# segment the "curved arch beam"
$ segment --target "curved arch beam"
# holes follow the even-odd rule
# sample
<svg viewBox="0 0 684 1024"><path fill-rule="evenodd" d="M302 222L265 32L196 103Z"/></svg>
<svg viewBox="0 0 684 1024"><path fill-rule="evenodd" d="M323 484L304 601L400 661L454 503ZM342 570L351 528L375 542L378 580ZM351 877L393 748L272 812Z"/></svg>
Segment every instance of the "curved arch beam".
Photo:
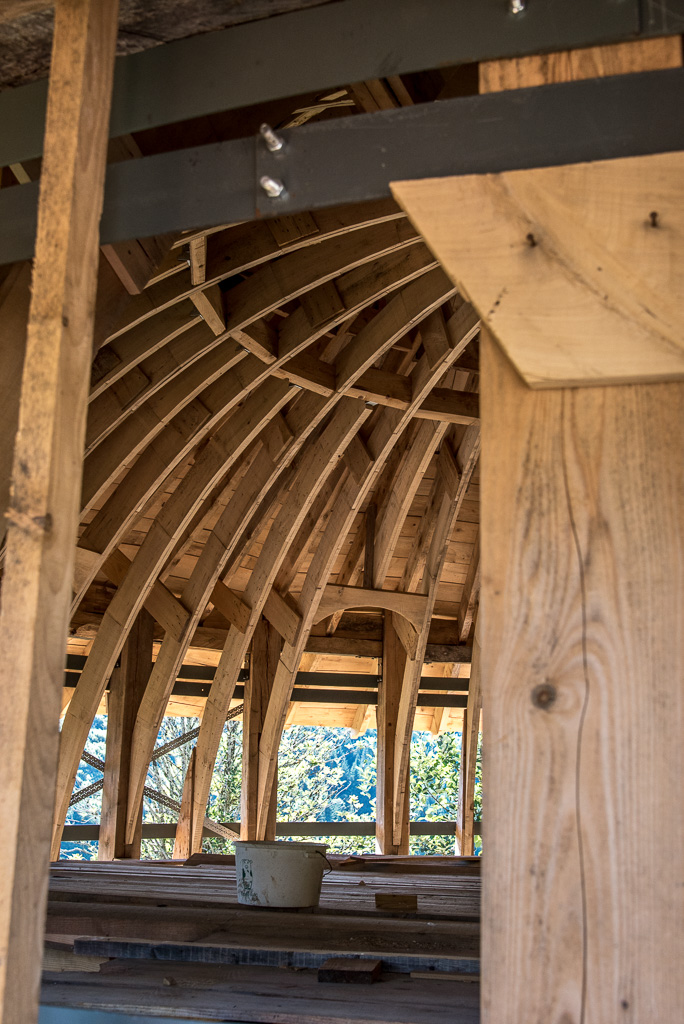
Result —
<svg viewBox="0 0 684 1024"><path fill-rule="evenodd" d="M264 421L275 415L289 399L289 388L281 381L269 381L245 402L241 409L232 416L199 454L181 484L165 504L142 544L123 582L112 599L76 688L62 727L57 783L57 797L52 853L58 857L62 829L80 757L94 716L119 652L143 602L175 544L176 538L193 516L197 508L263 428Z"/></svg>
<svg viewBox="0 0 684 1024"><path fill-rule="evenodd" d="M419 281L407 286L360 332L350 345L354 353L336 370L341 393L370 365L415 323L419 321L444 302L455 290L441 270L435 270ZM207 799L209 787L220 736L218 725L223 726L222 711L216 710L216 726L211 732L207 729L200 733L194 784L197 805ZM215 678L210 696L227 707L234 682L251 638L251 629L245 635L232 637L236 652L231 663L224 647L226 658L225 676L235 673L232 683L223 685L223 695L219 694ZM423 393L429 389L421 366L416 379L420 383L417 400L422 399ZM266 593L260 595L259 615L253 618L256 624L274 581L271 577ZM392 410L388 415L393 424L398 417ZM405 420L399 415L400 423L407 422L411 413L407 412ZM426 425L428 433L434 433L434 427ZM337 401L340 394L336 394L331 401ZM282 550L277 556L282 560L284 556ZM254 604L249 601L254 611Z"/></svg>
<svg viewBox="0 0 684 1024"><path fill-rule="evenodd" d="M220 418L237 400L236 395L221 403L225 390L221 381L206 390L148 442L144 458L137 461L83 532L79 545L106 557L127 531L165 478L202 438L206 436ZM324 323L313 328L307 318L303 320L304 327L289 336L288 356L301 351L328 330L390 292L417 278L426 282L422 310L429 309L454 292L455 288L441 270L433 270L435 262L422 245L411 247L376 261L370 273L363 267L341 276L335 283L344 307ZM266 369L254 356L246 356L239 369L245 392L265 379L285 361L286 356L282 356ZM101 561L88 561L89 570L82 575L74 602L74 610L102 565ZM346 381L351 383L356 379L359 366L336 370L342 394ZM368 353L362 368L368 368L373 350L372 341L362 331L354 340L365 347ZM396 339L390 333L383 341L379 354ZM422 312L419 304L413 315L419 320ZM284 321L285 326L295 318L298 310ZM202 407L207 407L212 415L207 418ZM407 310L412 310L411 299L407 298Z"/></svg>
<svg viewBox="0 0 684 1024"><path fill-rule="evenodd" d="M190 300L192 295L224 280L255 269L272 260L311 247L315 248L335 238L393 221L403 221L407 215L391 200L383 200L377 203L360 204L340 209L320 210L310 214L311 233L304 233L299 229L300 217L279 218L281 229L276 238L276 229L271 221L243 223L208 237L206 278L199 286L188 286L189 271L149 286L144 293L126 304L126 320L102 338L102 342L109 342L146 320L184 300Z"/></svg>
<svg viewBox="0 0 684 1024"><path fill-rule="evenodd" d="M152 750L176 676L213 589L219 579L242 554L245 547L267 519L277 494L272 488L321 418L321 402L300 400L299 405L306 404L308 419L296 438L287 428L287 414L284 421L289 437L269 427L257 441L261 446L250 465L242 486L237 489L213 529L203 549L181 597L181 603L190 610L188 625L182 637L165 636L141 702L134 730L130 776L127 827L133 834Z"/></svg>
<svg viewBox="0 0 684 1024"><path fill-rule="evenodd" d="M470 306L462 305L450 319L448 335L451 347L436 359L426 352L417 363L411 376L415 381L413 406L403 414L391 409L383 409L377 417L366 446L373 459L364 476L358 481L350 475L336 503L334 511L312 561L299 600L302 622L296 644L285 644L279 661L263 726L259 757L259 792L257 837L264 837L267 824L267 812L276 775L278 747L296 673L330 572L359 507L375 483L398 438L409 422L414 411L450 365L456 360L479 328L477 316Z"/></svg>
<svg viewBox="0 0 684 1024"><path fill-rule="evenodd" d="M230 702L239 671L279 568L305 516L339 457L370 413L365 404L353 399L342 399L335 409L329 422L318 438L313 438L301 453L285 500L268 533L244 594L244 601L251 610L249 624L244 633L231 625L207 700L196 748L196 764L194 784L194 807L206 807L216 754L225 721L225 710ZM201 829L195 829L191 840L193 850L201 844Z"/></svg>
<svg viewBox="0 0 684 1024"><path fill-rule="evenodd" d="M425 612L426 600L425 595L404 592L327 584L312 620L313 625L339 611L345 611L355 608L375 608L390 611L403 617L418 629L422 627Z"/></svg>

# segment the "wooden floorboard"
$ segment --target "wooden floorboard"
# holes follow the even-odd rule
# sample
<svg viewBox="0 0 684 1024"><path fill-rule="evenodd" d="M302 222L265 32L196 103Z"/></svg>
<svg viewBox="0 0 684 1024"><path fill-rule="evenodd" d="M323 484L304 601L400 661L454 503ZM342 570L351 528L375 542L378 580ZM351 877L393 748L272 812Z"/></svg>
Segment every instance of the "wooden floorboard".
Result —
<svg viewBox="0 0 684 1024"><path fill-rule="evenodd" d="M204 965L111 961L106 970L95 978L92 974L45 973L41 998L44 1004L95 1009L212 1021L232 1020L265 1024L341 1024L350 1021L368 1024L479 1024L479 984L435 981L396 974L383 974L378 984L359 986L318 983L316 970L288 970L259 967L209 967Z"/></svg>

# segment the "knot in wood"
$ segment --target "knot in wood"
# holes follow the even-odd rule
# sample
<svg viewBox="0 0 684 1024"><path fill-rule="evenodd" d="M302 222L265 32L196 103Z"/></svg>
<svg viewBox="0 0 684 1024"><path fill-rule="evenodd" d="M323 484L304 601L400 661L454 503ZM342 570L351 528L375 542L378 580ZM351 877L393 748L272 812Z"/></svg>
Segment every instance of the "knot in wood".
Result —
<svg viewBox="0 0 684 1024"><path fill-rule="evenodd" d="M531 697L533 705L543 710L548 710L555 701L557 697L557 692L555 686L547 681L538 685L533 689Z"/></svg>

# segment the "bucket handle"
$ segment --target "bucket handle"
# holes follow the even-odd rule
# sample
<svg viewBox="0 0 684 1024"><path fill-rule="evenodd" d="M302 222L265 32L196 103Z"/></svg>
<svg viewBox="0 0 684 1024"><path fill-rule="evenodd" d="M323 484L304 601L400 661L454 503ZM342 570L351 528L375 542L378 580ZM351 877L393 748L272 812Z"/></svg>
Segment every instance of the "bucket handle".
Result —
<svg viewBox="0 0 684 1024"><path fill-rule="evenodd" d="M328 871L324 871L323 877L327 877L327 875L333 871L333 867L328 859L324 853L318 850L313 851L313 856L319 856L323 858L328 867Z"/></svg>

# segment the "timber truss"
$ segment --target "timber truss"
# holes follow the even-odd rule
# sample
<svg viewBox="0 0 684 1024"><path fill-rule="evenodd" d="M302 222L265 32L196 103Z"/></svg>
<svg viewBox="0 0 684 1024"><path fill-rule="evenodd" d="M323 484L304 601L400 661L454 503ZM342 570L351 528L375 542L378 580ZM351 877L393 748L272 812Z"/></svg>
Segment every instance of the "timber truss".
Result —
<svg viewBox="0 0 684 1024"><path fill-rule="evenodd" d="M89 598L106 577L111 595L66 710L61 739L53 855L58 858L62 829L90 726L137 616L144 607L157 622L160 645L137 709L132 741L126 843L133 843L156 737L181 667L197 632L219 623L221 653L207 697L183 804L194 826L178 830L176 857L199 850L216 754L243 665L255 644L269 647L268 693L263 704L246 827L262 838L268 835L279 745L297 675L315 626L324 645L351 608L383 611L399 637L401 662L392 784L395 802L403 807L408 775L410 739L430 630L449 544L479 456L479 416L474 346L480 321L392 200L185 235L176 241L146 288L132 296L115 287L112 302L98 310L101 327L92 372L74 589L73 622L86 621ZM476 592L476 563L442 603L450 619L451 660L466 660ZM410 543L402 532L421 486L424 512ZM394 822L396 846L405 821Z"/></svg>

